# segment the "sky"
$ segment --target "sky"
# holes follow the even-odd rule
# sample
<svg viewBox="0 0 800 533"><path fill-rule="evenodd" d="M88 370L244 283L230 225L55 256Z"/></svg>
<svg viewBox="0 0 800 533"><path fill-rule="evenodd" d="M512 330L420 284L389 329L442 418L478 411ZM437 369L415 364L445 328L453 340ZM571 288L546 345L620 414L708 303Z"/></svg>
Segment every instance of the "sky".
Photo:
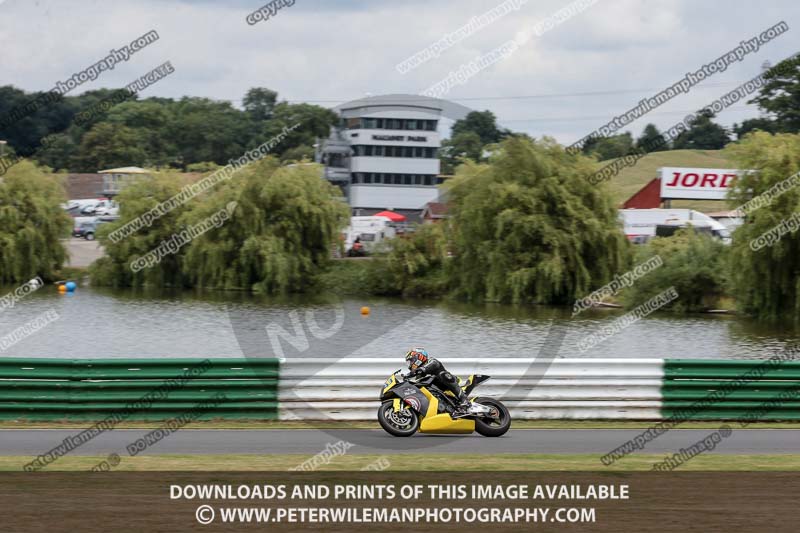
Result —
<svg viewBox="0 0 800 533"><path fill-rule="evenodd" d="M56 81L66 79L153 29L160 39L70 93L77 94L89 89L121 87L168 60L176 72L143 91L141 97L197 96L229 101L238 106L249 87L265 87L278 91L280 99L329 106L370 95L398 93L419 94L468 63L522 34L530 37L512 52L453 87L443 97L473 109L493 111L502 126L538 137L548 135L567 145L576 141L631 107L782 20L790 30L649 113L623 129L638 136L649 121L664 129L758 74L764 61L775 63L799 51L800 5L796 0L663 0L584 0L588 5L537 36L531 30L573 2L562 0L504 0L518 8L450 45L436 57L405 73L398 71L397 65L503 2L497 0L298 0L277 10L268 19L250 25L245 18L268 2L252 0L0 0L0 85L12 85L28 91L52 89ZM725 126L759 115L757 107L742 101L720 113L716 120Z"/></svg>

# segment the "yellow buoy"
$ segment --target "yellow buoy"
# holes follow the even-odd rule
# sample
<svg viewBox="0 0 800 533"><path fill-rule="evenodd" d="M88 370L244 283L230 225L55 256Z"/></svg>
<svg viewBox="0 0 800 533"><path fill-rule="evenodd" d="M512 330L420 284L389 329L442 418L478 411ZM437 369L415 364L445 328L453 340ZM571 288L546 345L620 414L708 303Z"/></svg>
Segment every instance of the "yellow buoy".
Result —
<svg viewBox="0 0 800 533"><path fill-rule="evenodd" d="M58 286L58 292L61 293L66 293L67 291L67 287L63 284L62 284Z"/></svg>
<svg viewBox="0 0 800 533"><path fill-rule="evenodd" d="M365 316L370 314L370 308L366 306L362 306L360 310L361 315L363 315Z"/></svg>

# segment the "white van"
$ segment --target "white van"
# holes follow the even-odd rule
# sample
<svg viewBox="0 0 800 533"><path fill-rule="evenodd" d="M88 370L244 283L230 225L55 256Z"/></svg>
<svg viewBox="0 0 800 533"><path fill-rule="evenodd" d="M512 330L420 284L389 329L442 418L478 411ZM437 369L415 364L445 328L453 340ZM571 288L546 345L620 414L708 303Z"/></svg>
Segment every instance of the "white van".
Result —
<svg viewBox="0 0 800 533"><path fill-rule="evenodd" d="M379 243L396 236L396 230L393 224L388 218L381 216L353 216L350 221L350 225L345 229L345 250L351 250L357 238L363 246L364 251L369 252Z"/></svg>
<svg viewBox="0 0 800 533"><path fill-rule="evenodd" d="M618 212L624 228L624 232L628 239L635 243L643 243L663 232L664 229L681 228L691 226L708 233L717 238L721 239L723 243L727 244L731 243L731 235L729 230L720 222L701 212L689 209L623 209Z"/></svg>

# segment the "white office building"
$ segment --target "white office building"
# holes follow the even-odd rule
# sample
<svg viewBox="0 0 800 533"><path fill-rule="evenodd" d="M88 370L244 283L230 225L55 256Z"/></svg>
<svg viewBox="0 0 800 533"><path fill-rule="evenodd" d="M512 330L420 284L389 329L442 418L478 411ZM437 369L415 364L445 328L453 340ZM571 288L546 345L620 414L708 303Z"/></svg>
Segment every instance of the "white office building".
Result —
<svg viewBox="0 0 800 533"><path fill-rule="evenodd" d="M355 214L365 214L387 209L420 213L427 203L439 199L438 186L441 182L439 157L440 135L437 131L443 108L458 108L447 101L416 95L387 95L365 98L349 102L334 108L341 118L339 126L332 129L330 136L317 145L317 160L325 165L325 177L342 188L343 192ZM455 117L447 116L455 119L463 117L463 113L459 108Z"/></svg>

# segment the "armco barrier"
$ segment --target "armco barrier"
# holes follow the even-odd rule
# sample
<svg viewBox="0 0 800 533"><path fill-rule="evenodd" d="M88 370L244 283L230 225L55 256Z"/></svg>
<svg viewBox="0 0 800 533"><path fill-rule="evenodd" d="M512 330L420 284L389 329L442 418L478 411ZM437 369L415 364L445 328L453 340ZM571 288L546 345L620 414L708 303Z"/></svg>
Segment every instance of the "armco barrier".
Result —
<svg viewBox="0 0 800 533"><path fill-rule="evenodd" d="M770 420L800 420L800 361L774 359L758 361L742 360L735 361L668 359L664 361L663 409L662 414L664 418L676 417L684 419L743 420L749 421Z"/></svg>
<svg viewBox="0 0 800 533"><path fill-rule="evenodd" d="M546 368L532 359L514 358L465 358L448 360L443 358L448 370L463 377L473 373L489 375L493 378L475 389L475 393L502 399L515 419L567 418L656 419L660 417L661 398L660 393L663 363L660 359L558 359ZM295 359L282 363L279 394L281 419L296 419L375 420L378 404L377 398L383 381L403 364L403 359L347 358L346 359ZM544 379L537 379L545 371Z"/></svg>
<svg viewBox="0 0 800 533"><path fill-rule="evenodd" d="M121 412L126 420L161 420L179 416L223 393L226 399L198 417L202 419L235 419L374 420L378 405L377 395L384 380L404 362L398 358L311 358L282 361L275 359L104 359L98 360L0 359L0 419L60 420L99 420ZM639 359L558 359L546 368L528 358L463 358L444 361L449 369L462 377L472 373L488 374L493 378L476 389L476 394L496 397L504 401L516 419L656 419L678 416L688 419L754 419L800 419L800 362L685 360ZM142 398L151 397L142 408Z"/></svg>
<svg viewBox="0 0 800 533"><path fill-rule="evenodd" d="M59 420L100 420L110 417L125 420L164 420L185 414L222 392L226 401L199 415L201 419L226 418L234 419L243 418L276 419L278 408L277 388L279 376L279 363L277 359L242 360L226 359L111 359L89 360L27 359L0 359L0 419Z"/></svg>

